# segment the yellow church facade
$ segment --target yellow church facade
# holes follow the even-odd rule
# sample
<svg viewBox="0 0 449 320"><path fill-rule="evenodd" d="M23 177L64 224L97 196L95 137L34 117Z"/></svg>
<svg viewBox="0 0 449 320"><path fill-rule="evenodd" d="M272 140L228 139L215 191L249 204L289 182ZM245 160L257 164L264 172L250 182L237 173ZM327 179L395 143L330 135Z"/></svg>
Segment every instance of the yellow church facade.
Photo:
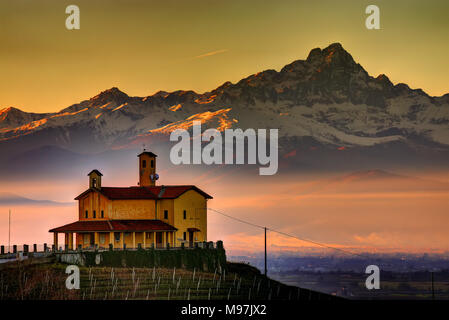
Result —
<svg viewBox="0 0 449 320"><path fill-rule="evenodd" d="M156 248L167 247L192 246L197 242L207 242L207 200L212 199L210 195L193 185L156 185L158 178L156 171L156 154L145 151L138 155L139 181L139 186L125 187L102 187L102 175L98 170L94 170L89 173L89 188L74 199L79 201L78 220L73 223L49 230L54 234L54 244L58 249L58 234L63 233L65 237L65 244L67 249L81 248L85 249L94 248L107 248L111 247L115 249L132 248Z"/></svg>

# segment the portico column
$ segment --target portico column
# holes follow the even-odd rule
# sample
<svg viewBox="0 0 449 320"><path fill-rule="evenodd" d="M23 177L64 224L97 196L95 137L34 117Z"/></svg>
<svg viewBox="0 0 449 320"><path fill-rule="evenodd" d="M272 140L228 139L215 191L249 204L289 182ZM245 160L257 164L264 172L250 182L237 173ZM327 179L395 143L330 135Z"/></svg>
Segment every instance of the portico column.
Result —
<svg viewBox="0 0 449 320"><path fill-rule="evenodd" d="M121 243L121 248L124 249L124 233L122 232L120 233Z"/></svg>
<svg viewBox="0 0 449 320"><path fill-rule="evenodd" d="M135 237L135 232L132 232L133 242L133 247L135 250L136 246Z"/></svg>
<svg viewBox="0 0 449 320"><path fill-rule="evenodd" d="M55 249L57 252L58 248L58 233L56 232L54 232L54 243Z"/></svg>
<svg viewBox="0 0 449 320"><path fill-rule="evenodd" d="M157 246L156 241L156 232L151 233L153 234L153 240L154 248L156 248L156 244Z"/></svg>
<svg viewBox="0 0 449 320"><path fill-rule="evenodd" d="M69 233L68 236L68 248L69 250L73 250L73 233Z"/></svg>
<svg viewBox="0 0 449 320"><path fill-rule="evenodd" d="M146 233L144 230L143 235L143 247L145 250L146 246Z"/></svg>
<svg viewBox="0 0 449 320"><path fill-rule="evenodd" d="M114 248L114 239L115 241L114 237L114 233L112 232L110 232L109 235L109 244L112 244L112 248Z"/></svg>
<svg viewBox="0 0 449 320"><path fill-rule="evenodd" d="M96 246L99 247L99 234L100 233L96 232L94 234L94 245L98 245Z"/></svg>

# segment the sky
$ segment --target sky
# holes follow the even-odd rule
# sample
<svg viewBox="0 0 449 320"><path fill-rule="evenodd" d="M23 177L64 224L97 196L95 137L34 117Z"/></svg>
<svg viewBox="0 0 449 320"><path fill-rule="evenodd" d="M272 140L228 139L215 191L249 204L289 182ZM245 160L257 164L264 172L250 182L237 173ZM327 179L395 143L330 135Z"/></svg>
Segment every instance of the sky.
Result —
<svg viewBox="0 0 449 320"><path fill-rule="evenodd" d="M251 74L268 69L278 70L295 60L306 58L311 49L339 42L371 75L386 74L394 84L402 82L436 96L449 93L449 18L449 2L445 0L420 1L416 0L365 1L333 0L306 1L290 0L203 0L125 1L1 0L0 5L0 108L12 106L31 112L53 112L96 95L101 91L116 86L131 96L148 96L158 91L191 90L199 92L209 91L227 81L236 82ZM293 177L288 181L268 181L264 183L221 181L221 177L213 173L198 177L163 174L165 184L196 184L215 196L209 206L235 216L330 245L353 250L426 252L449 251L447 206L449 175L445 172L431 177L422 172L424 180L443 180L445 186L413 188L400 181L393 190L382 190L374 183L369 182L347 187L342 192L328 187L325 192L306 192L311 184L324 183L320 177ZM73 207L13 207L13 243L51 242L50 228L77 220L77 208ZM248 228L211 213L209 217L209 239L223 240L235 253L262 250L262 230ZM43 180L36 184L19 182L15 185L0 185L0 192L7 191L35 199L70 201L86 188L86 180L75 181L67 179L55 185ZM65 7L76 3L81 9L81 29L68 31L65 27ZM296 250L307 243L271 234L269 243L270 249ZM367 30L365 26L365 7L376 3L380 9L381 30ZM0 243L6 243L8 208L0 206ZM110 185L135 185L135 173L115 180L109 173L104 180ZM391 181L383 181L382 185L390 185ZM87 179L83 173L79 179Z"/></svg>
<svg viewBox="0 0 449 320"><path fill-rule="evenodd" d="M185 168L167 170L163 164L158 165L158 171L161 177L158 184L195 184L215 198L208 201L208 208L214 209L208 212L208 241L223 240L229 255L250 255L263 252L263 230L228 218L216 211L262 226L354 253L366 252L375 253L449 253L449 243L447 206L449 195L449 172L422 173L400 172L400 175L376 179L372 179L364 175L348 175L343 173L315 175L293 174L268 177L258 176L249 179L238 174L222 173L219 168L211 168L199 174ZM11 243L15 244L52 243L52 235L47 230L79 220L77 203L72 199L88 187L88 177L83 174L76 178L68 177L54 181L42 179L38 183L18 181L0 186L0 192L10 192L33 199L72 202L72 206L51 207L39 206L12 206ZM269 231L268 236L268 248L271 253L309 253L313 250L326 254L340 253L334 250L323 250L318 246ZM102 168L104 186L125 186L134 185L138 173L134 165L124 165L121 172L112 168ZM8 207L0 206L0 244L8 244ZM60 234L60 244L64 241Z"/></svg>
<svg viewBox="0 0 449 320"><path fill-rule="evenodd" d="M283 66L297 59L305 59L311 49L339 42L373 76L384 73L395 83L404 82L415 88L421 88L429 94L439 96L449 92L449 61L446 56L449 51L449 3L444 0L421 1L417 0L361 1L235 0L222 1L210 0L119 1L1 0L0 5L0 109L12 106L31 112L53 112L96 95L101 91L116 86L131 96L148 96L158 91L191 90L198 92L209 91L227 81L235 82L251 74L268 69L280 70ZM65 8L72 3L80 7L81 25L80 30L67 30L65 26L66 15ZM380 7L380 30L368 30L365 26L365 7L374 3Z"/></svg>

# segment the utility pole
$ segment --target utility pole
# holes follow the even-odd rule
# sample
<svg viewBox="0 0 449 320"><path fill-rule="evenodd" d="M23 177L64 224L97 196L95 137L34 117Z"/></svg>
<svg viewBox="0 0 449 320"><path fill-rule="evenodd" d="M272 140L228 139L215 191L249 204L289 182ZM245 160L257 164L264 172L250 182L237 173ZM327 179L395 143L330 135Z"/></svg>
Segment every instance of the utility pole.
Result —
<svg viewBox="0 0 449 320"><path fill-rule="evenodd" d="M268 228L264 227L264 233L265 239L264 244L265 242L265 248L264 253L265 251L264 258L265 263L264 266L264 273L266 277L267 275L267 229Z"/></svg>
<svg viewBox="0 0 449 320"><path fill-rule="evenodd" d="M11 222L11 209L9 209L9 226L8 241L8 253L10 253L10 238Z"/></svg>

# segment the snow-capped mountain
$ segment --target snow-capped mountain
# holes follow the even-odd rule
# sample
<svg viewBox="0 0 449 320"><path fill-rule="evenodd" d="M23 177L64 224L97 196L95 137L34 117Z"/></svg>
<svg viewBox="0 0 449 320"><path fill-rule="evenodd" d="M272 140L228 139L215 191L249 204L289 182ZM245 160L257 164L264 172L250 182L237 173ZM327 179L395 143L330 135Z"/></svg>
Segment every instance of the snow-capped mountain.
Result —
<svg viewBox="0 0 449 320"><path fill-rule="evenodd" d="M439 97L431 97L420 89L412 90L405 84L393 84L386 75L370 76L338 42L324 49L314 48L305 60L297 60L278 71L268 70L250 76L234 84L227 82L214 90L201 94L190 91L161 92L145 97L131 97L116 88L111 88L90 99L68 107L56 113L42 114L26 113L14 108L7 108L0 111L0 151L10 156L33 148L52 145L83 153L98 152L145 143L149 144L177 128L189 128L193 119L202 120L204 127L229 128L279 128L280 153L284 159L300 157L306 151L324 150L335 153L347 150L382 157L396 150L400 153L391 157L401 162L401 153L405 156L426 154L445 163L449 148L449 94Z"/></svg>

